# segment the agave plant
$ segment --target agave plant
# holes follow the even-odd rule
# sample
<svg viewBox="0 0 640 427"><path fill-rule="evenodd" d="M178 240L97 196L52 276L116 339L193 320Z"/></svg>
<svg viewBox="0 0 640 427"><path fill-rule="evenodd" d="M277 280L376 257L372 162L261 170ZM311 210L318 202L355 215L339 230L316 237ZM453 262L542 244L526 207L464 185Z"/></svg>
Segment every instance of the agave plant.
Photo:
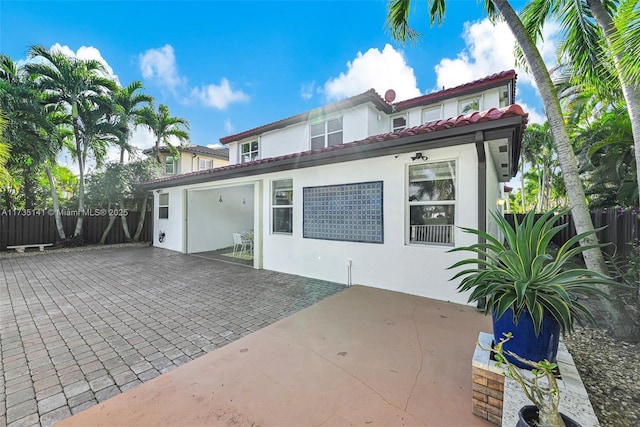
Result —
<svg viewBox="0 0 640 427"><path fill-rule="evenodd" d="M458 287L459 292L471 291L469 302L484 300L484 314L492 312L499 319L509 308L513 309L515 322L525 310L532 318L536 335L540 332L545 311L551 314L559 323L563 333L572 331L574 322L582 323L585 319L594 323L594 318L587 307L579 301L578 296L607 295L597 287L603 284L617 285L615 281L600 273L584 268L577 268L572 259L585 251L602 245L579 245L580 239L602 230L600 229L573 236L554 253L550 247L551 240L568 224L555 225L558 219L554 211L548 211L536 220L534 212L529 212L519 224L516 218L513 226L501 215L495 212L490 213L504 237L504 243L486 232L469 228L462 228L465 232L477 235L486 241L466 247L453 248L450 252L469 251L480 256L456 262L450 269L474 264L478 267L458 272L451 280L464 277Z"/></svg>

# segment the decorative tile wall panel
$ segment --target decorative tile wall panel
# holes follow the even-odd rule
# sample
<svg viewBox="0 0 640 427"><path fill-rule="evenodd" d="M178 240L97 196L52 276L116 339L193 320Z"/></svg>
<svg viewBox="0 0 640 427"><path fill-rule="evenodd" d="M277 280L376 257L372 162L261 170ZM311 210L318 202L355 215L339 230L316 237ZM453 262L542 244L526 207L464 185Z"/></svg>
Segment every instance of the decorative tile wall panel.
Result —
<svg viewBox="0 0 640 427"><path fill-rule="evenodd" d="M303 188L303 237L307 238L375 243L383 243L383 181L335 185Z"/></svg>

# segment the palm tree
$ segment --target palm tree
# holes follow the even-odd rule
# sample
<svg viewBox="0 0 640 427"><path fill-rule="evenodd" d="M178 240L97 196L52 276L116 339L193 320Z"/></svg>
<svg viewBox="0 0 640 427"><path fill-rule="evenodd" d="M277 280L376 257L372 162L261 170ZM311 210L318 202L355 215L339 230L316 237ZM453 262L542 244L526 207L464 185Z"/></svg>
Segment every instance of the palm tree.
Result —
<svg viewBox="0 0 640 427"><path fill-rule="evenodd" d="M153 97L147 94L137 93L136 92L143 89L143 84L139 81L135 81L125 87L118 88L114 93L113 99L119 123L123 131L119 140L119 145L121 149L120 156L120 164L124 164L124 156L125 152L131 152L131 148L128 142L131 137L133 131L138 124L139 120L143 119L143 109L142 104L151 104L153 101Z"/></svg>
<svg viewBox="0 0 640 427"><path fill-rule="evenodd" d="M527 31L515 11L507 0L492 0L492 2L486 2L485 6L490 18L495 20L498 16L497 11L502 16L509 27L522 51L541 96L556 147L559 162L563 175L577 233L589 232L594 229L586 201L584 189L579 175L576 157L573 151L556 91L544 62L531 36ZM411 28L408 22L411 0L391 0L389 7L387 22L395 39L404 40L415 39L419 34ZM607 272L604 258L598 247L584 252L585 262L588 268L603 273ZM446 0L432 0L429 2L431 23L442 22L446 8ZM580 243L586 245L597 245L597 238L592 234Z"/></svg>
<svg viewBox="0 0 640 427"><path fill-rule="evenodd" d="M40 95L33 87L27 77L26 73L7 55L1 54L0 59L0 106L6 115L7 125L5 132L5 141L11 148L11 155L7 165L17 182L21 178L21 185L24 196L24 207L28 209L34 208L37 183L35 178L45 161L53 158L57 150L51 137L54 132L54 127L50 120L48 115L40 101Z"/></svg>
<svg viewBox="0 0 640 427"><path fill-rule="evenodd" d="M96 140L85 137L84 131L94 124L84 122L80 114L81 107L85 112L93 111L103 105L105 97L115 88L115 83L106 77L107 73L103 64L95 60L81 60L67 56L59 52L50 51L41 46L32 46L29 50L29 58L38 60L27 64L26 69L34 78L37 86L45 95L45 99L48 104L60 106L64 108L69 115L69 122L73 131L75 146L73 152L78 163L79 177L78 210L78 218L73 237L80 237L82 233L84 206L85 162L89 151L100 154L95 148L90 150L89 145ZM95 114L87 114L84 119L95 118Z"/></svg>
<svg viewBox="0 0 640 427"><path fill-rule="evenodd" d="M635 163L630 121L625 105L617 105L588 122L582 123L575 133L576 142L581 148L581 158L582 167L585 171L587 186L586 191L591 197L590 206L594 208L630 208L638 205L638 195Z"/></svg>
<svg viewBox="0 0 640 427"><path fill-rule="evenodd" d="M125 152L131 153L132 148L129 143L134 128L138 125L138 121L143 119L141 104L151 104L154 98L149 95L135 92L143 88L141 81L134 81L126 87L117 89L114 94L113 102L114 102L120 128L120 132L118 144L120 147L120 167L119 171L122 172L122 168L124 164L124 158ZM131 237L126 217L121 215L121 220L124 233L127 239L131 239ZM121 209L125 209L124 194L120 192L119 201L119 205ZM124 184L124 180L121 175L121 184Z"/></svg>
<svg viewBox="0 0 640 427"><path fill-rule="evenodd" d="M531 168L535 170L535 175L538 182L538 196L537 211L542 212L550 209L550 202L553 196L554 181L557 175L555 165L555 151L552 136L547 122L541 125L537 124L530 125L526 130L523 139L522 150L527 161L531 164Z"/></svg>
<svg viewBox="0 0 640 427"><path fill-rule="evenodd" d="M617 27L614 19L618 4L610 0L534 0L523 10L523 21L535 41L548 17L559 18L566 36L559 48L561 53L568 56L579 81L585 81L595 88L608 91L620 89L625 100L632 127L636 162L636 176L640 179L640 87L637 77L640 73L640 49L636 43L640 42L640 9L637 2L625 1L622 5Z"/></svg>
<svg viewBox="0 0 640 427"><path fill-rule="evenodd" d="M1 109L0 111L0 186L4 187L10 181L10 177L9 172L6 167L6 164L9 159L9 145L5 142L4 137L4 132L7 126L6 119Z"/></svg>
<svg viewBox="0 0 640 427"><path fill-rule="evenodd" d="M179 117L171 117L168 105L160 104L156 113L152 104L150 107L144 107L140 113L140 117L136 123L147 126L155 136L155 153L156 161L160 163L160 158L159 153L161 144L165 144L174 155L178 152L175 147L171 142L172 137L176 139L180 142L188 141L189 135L183 128L189 129L189 123L186 119Z"/></svg>

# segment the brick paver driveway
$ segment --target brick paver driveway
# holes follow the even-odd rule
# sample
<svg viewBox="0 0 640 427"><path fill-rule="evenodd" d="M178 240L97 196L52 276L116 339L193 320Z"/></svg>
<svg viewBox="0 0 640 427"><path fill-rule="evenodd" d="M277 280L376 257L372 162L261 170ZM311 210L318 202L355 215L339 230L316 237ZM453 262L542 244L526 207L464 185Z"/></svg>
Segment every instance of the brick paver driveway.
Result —
<svg viewBox="0 0 640 427"><path fill-rule="evenodd" d="M273 272L253 269L149 247L129 247L61 253L36 254L1 259L0 288L0 426L49 425L177 367L206 353L289 315L341 290L343 285Z"/></svg>

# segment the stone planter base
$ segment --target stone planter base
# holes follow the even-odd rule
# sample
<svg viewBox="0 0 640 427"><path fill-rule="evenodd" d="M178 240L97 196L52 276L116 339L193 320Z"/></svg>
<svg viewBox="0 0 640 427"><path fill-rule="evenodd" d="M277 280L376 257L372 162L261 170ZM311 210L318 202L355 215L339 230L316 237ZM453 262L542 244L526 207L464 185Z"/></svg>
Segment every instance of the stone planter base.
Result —
<svg viewBox="0 0 640 427"><path fill-rule="evenodd" d="M476 346L472 362L473 384L472 413L499 426L514 427L518 421L518 411L524 406L531 404L516 381L502 375L503 370L495 366L495 361L491 360L491 352ZM585 388L571 357L564 343L560 341L557 362L561 375L558 384L560 392L560 411L570 417L574 419L584 427L599 427L599 423L595 415ZM481 332L478 341L483 348L490 348L493 340L492 334Z"/></svg>

